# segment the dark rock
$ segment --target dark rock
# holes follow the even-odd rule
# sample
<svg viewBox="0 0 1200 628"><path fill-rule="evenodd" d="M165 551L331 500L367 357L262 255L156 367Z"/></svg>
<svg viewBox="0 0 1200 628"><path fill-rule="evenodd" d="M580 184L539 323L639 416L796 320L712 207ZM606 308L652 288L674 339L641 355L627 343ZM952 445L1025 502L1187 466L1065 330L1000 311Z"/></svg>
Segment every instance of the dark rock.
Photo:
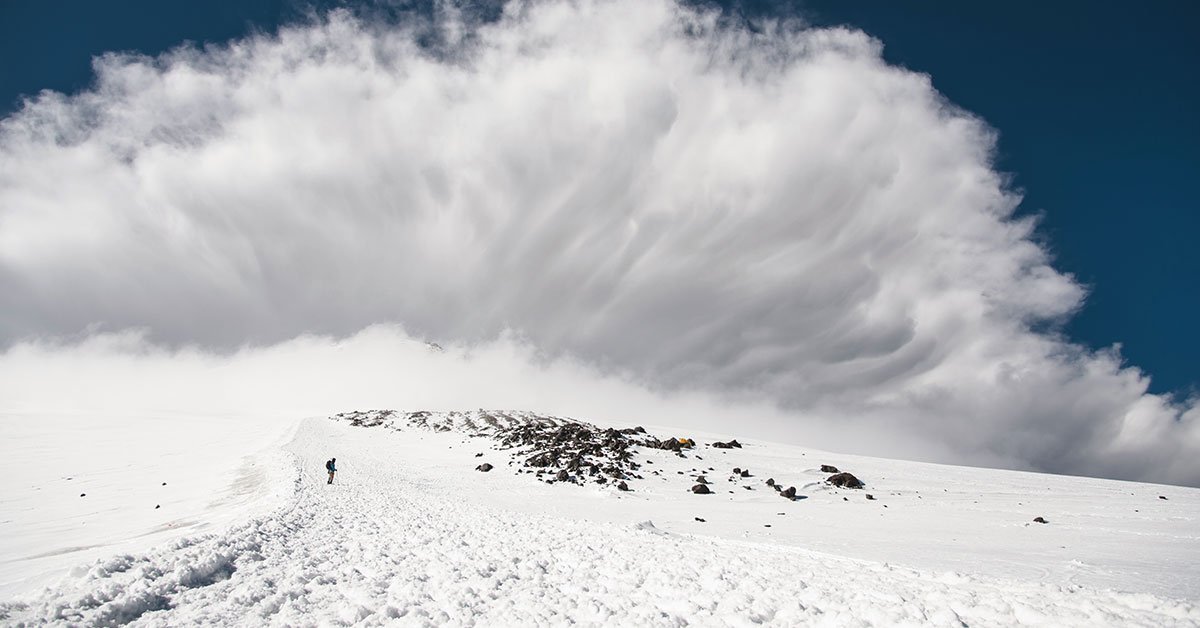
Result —
<svg viewBox="0 0 1200 628"><path fill-rule="evenodd" d="M738 448L742 448L742 445L735 439L727 442L714 442L711 446L715 448L726 449Z"/></svg>
<svg viewBox="0 0 1200 628"><path fill-rule="evenodd" d="M1162 495L1159 495L1158 498L1162 500L1167 500L1168 498Z"/></svg>
<svg viewBox="0 0 1200 628"><path fill-rule="evenodd" d="M771 526L772 528L771 524L764 524L764 527L770 528Z"/></svg>
<svg viewBox="0 0 1200 628"><path fill-rule="evenodd" d="M80 497L85 497L86 495L86 493L82 493L81 492Z"/></svg>
<svg viewBox="0 0 1200 628"><path fill-rule="evenodd" d="M875 500L874 496L871 494L866 494L866 496L865 496L867 500Z"/></svg>
<svg viewBox="0 0 1200 628"><path fill-rule="evenodd" d="M706 520L702 518L698 517L694 517L695 521L700 522L706 522Z"/></svg>
<svg viewBox="0 0 1200 628"><path fill-rule="evenodd" d="M617 484L617 486L618 490L623 491L629 491L631 490L626 483L627 482L622 481Z"/></svg>
<svg viewBox="0 0 1200 628"><path fill-rule="evenodd" d="M769 478L765 481L767 485L773 487L776 485L774 480L773 478Z"/></svg>
<svg viewBox="0 0 1200 628"><path fill-rule="evenodd" d="M168 483L164 482L163 481L162 486L166 486L167 484Z"/></svg>
<svg viewBox="0 0 1200 628"><path fill-rule="evenodd" d="M821 472L826 473L832 473L834 474L839 473L839 469L837 467L830 465L826 465L822 464L820 468Z"/></svg>
<svg viewBox="0 0 1200 628"><path fill-rule="evenodd" d="M160 507L160 505L156 505L155 508L155 509L159 509Z"/></svg>
<svg viewBox="0 0 1200 628"><path fill-rule="evenodd" d="M564 469L559 471L555 476L556 481L570 481L570 475L568 471Z"/></svg>
<svg viewBox="0 0 1200 628"><path fill-rule="evenodd" d="M475 457L481 457L485 454L481 453L477 453L476 455L475 453Z"/></svg>
<svg viewBox="0 0 1200 628"><path fill-rule="evenodd" d="M477 471L488 472L494 468L492 464L486 463L479 465L476 468Z"/></svg>
<svg viewBox="0 0 1200 628"><path fill-rule="evenodd" d="M857 478L851 474L843 472L830 476L826 481L832 485L844 488L857 489L863 488L864 484Z"/></svg>
<svg viewBox="0 0 1200 628"><path fill-rule="evenodd" d="M695 484L690 490L695 494L711 494L712 492L707 485L703 484Z"/></svg>
<svg viewBox="0 0 1200 628"><path fill-rule="evenodd" d="M740 476L744 478L752 477L751 474L748 469L745 469L741 471Z"/></svg>
<svg viewBox="0 0 1200 628"><path fill-rule="evenodd" d="M696 482L700 483L701 484L709 484L709 482L704 475L700 475L696 477Z"/></svg>
<svg viewBox="0 0 1200 628"><path fill-rule="evenodd" d="M796 487L789 487L782 491L781 495L789 499L794 499L796 495Z"/></svg>
<svg viewBox="0 0 1200 628"><path fill-rule="evenodd" d="M1037 517L1032 520L1035 522L1045 524L1049 522L1042 517L1040 516Z"/></svg>

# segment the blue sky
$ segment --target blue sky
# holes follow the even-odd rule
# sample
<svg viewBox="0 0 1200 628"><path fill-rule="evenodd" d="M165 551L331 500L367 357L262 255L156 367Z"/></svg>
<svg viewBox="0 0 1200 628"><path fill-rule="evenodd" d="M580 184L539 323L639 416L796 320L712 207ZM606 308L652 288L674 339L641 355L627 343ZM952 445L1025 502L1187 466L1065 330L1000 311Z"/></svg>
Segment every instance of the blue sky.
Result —
<svg viewBox="0 0 1200 628"><path fill-rule="evenodd" d="M1200 82L1195 79L1200 53L1194 33L1200 5L1188 2L1110 3L951 3L837 2L813 0L800 3L738 3L747 14L798 14L819 25L849 24L883 40L888 61L931 74L935 87L955 103L979 115L1000 132L998 165L1026 195L1021 212L1042 214L1041 236L1055 255L1057 268L1074 274L1091 290L1085 307L1064 329L1071 338L1095 348L1121 342L1125 358L1153 375L1152 392L1186 391L1198 382L1195 357L1200 353L1200 329L1194 323L1200 310L1200 255L1192 242L1200 227L1193 185L1200 170ZM14 1L0 4L0 55L6 62L0 77L0 103L7 114L19 106L21 96L47 89L74 92L91 82L90 56L112 50L134 50L153 55L186 41L215 43L305 17L309 4L274 0L201 3L123 2L119 3Z"/></svg>

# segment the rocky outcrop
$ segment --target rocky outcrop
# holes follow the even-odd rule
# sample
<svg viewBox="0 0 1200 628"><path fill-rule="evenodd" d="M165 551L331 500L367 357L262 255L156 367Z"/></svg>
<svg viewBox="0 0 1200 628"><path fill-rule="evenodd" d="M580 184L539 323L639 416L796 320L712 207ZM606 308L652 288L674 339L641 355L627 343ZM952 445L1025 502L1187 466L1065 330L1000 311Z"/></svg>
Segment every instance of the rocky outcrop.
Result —
<svg viewBox="0 0 1200 628"><path fill-rule="evenodd" d="M842 472L831 476L825 481L832 485L843 488L856 489L860 489L865 486L860 480L850 473Z"/></svg>

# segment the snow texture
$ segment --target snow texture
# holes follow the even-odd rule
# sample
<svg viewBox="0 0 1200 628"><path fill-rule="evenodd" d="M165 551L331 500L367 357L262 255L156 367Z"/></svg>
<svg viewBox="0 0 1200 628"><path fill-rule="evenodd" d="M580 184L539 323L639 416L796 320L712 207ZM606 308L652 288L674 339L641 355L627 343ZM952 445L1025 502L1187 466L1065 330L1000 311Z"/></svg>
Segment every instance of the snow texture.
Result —
<svg viewBox="0 0 1200 628"><path fill-rule="evenodd" d="M420 427L398 421L374 428L318 419L305 420L285 448L300 469L289 504L212 534L186 537L144 552L115 555L76 569L50 588L0 604L0 621L6 625L463 625L829 625L1102 625L1199 626L1195 526L1199 491L1173 488L1169 500L1151 494L1163 487L822 455L861 476L876 498L824 486L814 451L745 442L746 452L699 448L690 452L644 451L644 462L662 473L632 483L632 494L606 487L540 483L518 473L491 439L463 433L472 416L463 412ZM922 483L928 501L900 488L921 470L963 488L970 481L1008 480L982 487L984 501L1011 498L1034 503L1051 523L1035 524L1018 509L980 509L954 521L969 549L944 539L937 520L965 502L936 482ZM906 552L907 565L816 551L856 545L866 552L891 544ZM1087 508L1063 495L1056 511L1026 486L1033 478L1054 489L1075 488L1089 500ZM706 467L716 495L698 497L685 491L694 465ZM768 472L780 483L800 485L805 500L785 500L764 484ZM1103 512L1142 501L1144 515L1105 518ZM1108 504L1095 501L1096 486L1134 495ZM954 562L956 552L971 556L976 569L949 571L938 567ZM327 486L322 463L336 455L340 474ZM1067 540L1076 547L1076 560L1046 550ZM1176 554L1175 562L1136 564L1136 553L1156 562L1160 552ZM1037 576L996 566L1024 562ZM732 463L752 471L749 479L727 472ZM479 460L498 465L490 474L473 471ZM1122 544L1136 532L1139 547ZM1019 541L1029 555L1010 551ZM988 516L1007 519L990 526Z"/></svg>

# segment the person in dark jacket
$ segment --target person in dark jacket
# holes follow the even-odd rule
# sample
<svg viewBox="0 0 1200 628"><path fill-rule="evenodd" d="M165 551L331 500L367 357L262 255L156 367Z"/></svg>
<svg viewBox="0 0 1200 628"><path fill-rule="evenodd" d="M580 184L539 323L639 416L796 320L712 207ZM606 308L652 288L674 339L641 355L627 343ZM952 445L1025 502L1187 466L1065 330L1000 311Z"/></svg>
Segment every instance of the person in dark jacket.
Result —
<svg viewBox="0 0 1200 628"><path fill-rule="evenodd" d="M333 458L326 462L326 469L328 473L328 484L332 484L333 482L336 471L336 465L335 467L336 458Z"/></svg>

